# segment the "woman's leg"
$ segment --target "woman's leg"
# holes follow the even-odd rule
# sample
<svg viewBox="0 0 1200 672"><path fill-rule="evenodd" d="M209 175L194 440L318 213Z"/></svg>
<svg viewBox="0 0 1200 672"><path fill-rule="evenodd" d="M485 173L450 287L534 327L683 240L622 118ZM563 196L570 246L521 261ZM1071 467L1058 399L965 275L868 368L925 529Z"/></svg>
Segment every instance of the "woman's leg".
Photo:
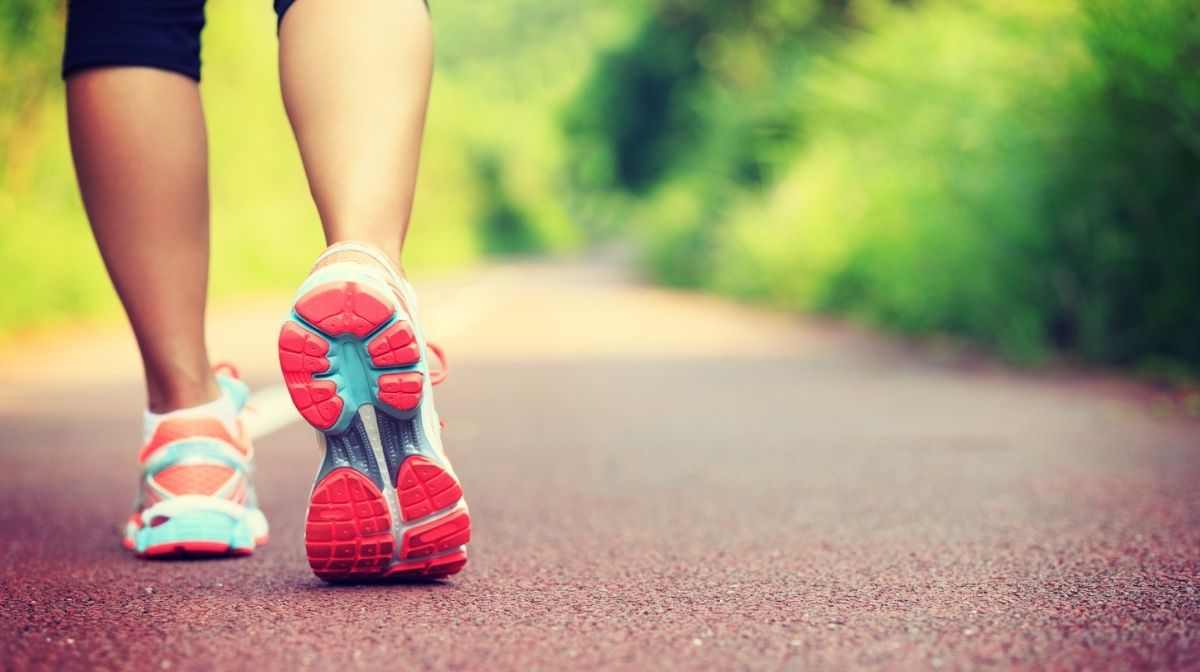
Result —
<svg viewBox="0 0 1200 672"><path fill-rule="evenodd" d="M372 244L398 263L411 211L433 63L432 32L427 8L421 0L298 0L285 12L280 31L280 67L283 95L328 243L354 240Z"/></svg>
<svg viewBox="0 0 1200 672"><path fill-rule="evenodd" d="M130 320L144 361L149 410L159 413L197 405L221 396L206 354L204 320L209 254L207 155L206 133L197 82L182 74L149 67L108 67L82 71L69 77L67 87L69 130L80 187L92 229L109 273Z"/></svg>
<svg viewBox="0 0 1200 672"><path fill-rule="evenodd" d="M302 416L320 432L326 452L310 500L305 539L310 565L318 577L329 581L370 578L423 579L446 577L463 569L471 524L460 486L442 449L427 359L438 351L428 350L415 315L413 290L390 268L398 262L410 214L432 68L432 35L427 9L420 0L297 0L282 19L280 57L284 102L293 125L310 184L331 248L319 259L280 332L280 362L291 396ZM373 460L343 457L361 453L364 441ZM343 493L361 493L349 504Z"/></svg>

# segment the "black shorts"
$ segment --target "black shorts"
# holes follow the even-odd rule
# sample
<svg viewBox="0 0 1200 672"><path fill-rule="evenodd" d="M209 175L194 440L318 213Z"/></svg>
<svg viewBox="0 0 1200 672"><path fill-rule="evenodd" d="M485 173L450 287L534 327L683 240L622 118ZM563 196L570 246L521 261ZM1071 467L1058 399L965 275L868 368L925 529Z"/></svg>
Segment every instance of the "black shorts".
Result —
<svg viewBox="0 0 1200 672"><path fill-rule="evenodd" d="M179 73L200 81L200 35L205 23L204 0L69 0L62 74L64 78L85 69L104 66L146 66ZM275 10L280 20L295 0L274 0Z"/></svg>

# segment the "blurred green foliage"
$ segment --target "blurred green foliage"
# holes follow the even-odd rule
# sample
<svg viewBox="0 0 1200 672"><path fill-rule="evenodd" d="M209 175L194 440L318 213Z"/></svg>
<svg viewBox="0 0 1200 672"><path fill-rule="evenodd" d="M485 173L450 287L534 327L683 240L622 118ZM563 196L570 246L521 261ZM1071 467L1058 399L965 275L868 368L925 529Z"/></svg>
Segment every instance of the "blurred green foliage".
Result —
<svg viewBox="0 0 1200 672"><path fill-rule="evenodd" d="M634 231L643 242L649 265L665 283L703 286L796 309L837 311L908 333L945 332L980 341L1021 362L1039 362L1059 351L1095 361L1147 368L1167 377L1197 375L1200 359L1200 6L1189 0L1113 0L980 2L851 0L659 0L643 10L639 27L625 44L605 55L563 117L574 141L571 169L583 212Z"/></svg>
<svg viewBox="0 0 1200 672"><path fill-rule="evenodd" d="M619 41L631 25L631 14L619 5L595 6L563 0L499 0L487 4L442 0L432 3L438 60L406 265L420 269L468 264L484 254L568 250L583 242L579 228L571 224L564 136L556 113L586 75L599 46ZM67 140L62 87L59 78L65 0L5 0L0 13L0 335L79 316L116 313L117 304L92 241L76 189ZM202 92L209 130L213 211L213 291L218 296L294 287L324 243L277 89L275 19L269 0L208 0Z"/></svg>
<svg viewBox="0 0 1200 672"><path fill-rule="evenodd" d="M484 4L439 0L433 4L438 62L407 264L418 267L466 264L482 255L572 249L589 233L634 234L660 281L704 287L793 309L844 313L906 333L947 332L985 343L1017 361L1040 362L1059 353L1185 377L1200 373L1200 8L1189 0L1071 0L1066 2L958 0L666 0L577 3L566 0L500 0ZM58 77L63 0L8 0L0 15L0 332L116 309L75 192ZM210 128L214 225L214 288L217 294L291 287L322 243L277 91L273 16L267 1L209 0L203 91Z"/></svg>

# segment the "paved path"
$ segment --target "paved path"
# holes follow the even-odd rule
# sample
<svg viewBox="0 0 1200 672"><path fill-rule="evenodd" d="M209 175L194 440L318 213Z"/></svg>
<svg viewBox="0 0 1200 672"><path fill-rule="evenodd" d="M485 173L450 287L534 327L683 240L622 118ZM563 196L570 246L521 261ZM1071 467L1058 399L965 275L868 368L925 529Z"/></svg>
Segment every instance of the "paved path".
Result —
<svg viewBox="0 0 1200 672"><path fill-rule="evenodd" d="M468 569L446 584L330 587L310 576L301 546L303 508L317 458L310 429L295 423L259 440L260 487L274 540L250 559L166 563L135 561L120 548L117 528L132 496L140 394L133 351L120 328L40 338L3 353L0 393L0 669L630 669L1200 669L1200 422L1152 414L1142 387L1092 377L1050 378L930 356L841 327L727 305L720 300L643 288L602 265L537 265L500 268L423 283L430 331L445 344L455 368L438 395L450 452L469 495L475 532ZM218 310L212 322L216 355L236 355L255 384L275 383L271 339L284 298Z"/></svg>

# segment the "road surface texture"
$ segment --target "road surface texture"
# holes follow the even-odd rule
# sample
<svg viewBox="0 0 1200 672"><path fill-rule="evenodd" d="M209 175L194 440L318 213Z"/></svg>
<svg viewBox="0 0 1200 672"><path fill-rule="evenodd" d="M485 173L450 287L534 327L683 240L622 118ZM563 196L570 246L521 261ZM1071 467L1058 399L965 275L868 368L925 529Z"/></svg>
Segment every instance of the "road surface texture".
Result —
<svg viewBox="0 0 1200 672"><path fill-rule="evenodd" d="M786 670L901 669L1200 669L1200 423L1153 403L1154 391L1112 378L1024 373L887 341L847 327L730 305L718 299L646 288L609 265L550 263L496 267L423 283L428 332L446 347L454 369L437 396L450 452L467 492L475 531L466 571L443 584L330 586L310 576L302 546L302 518L317 458L312 429L295 422L258 440L259 488L274 538L251 558L186 562L139 561L121 549L119 531L133 494L142 395L131 340L119 326L27 337L4 352L0 390L0 667L7 669L380 669L743 669ZM219 308L212 319L214 355L236 357L251 382L265 389L278 383L272 342L287 296Z"/></svg>

